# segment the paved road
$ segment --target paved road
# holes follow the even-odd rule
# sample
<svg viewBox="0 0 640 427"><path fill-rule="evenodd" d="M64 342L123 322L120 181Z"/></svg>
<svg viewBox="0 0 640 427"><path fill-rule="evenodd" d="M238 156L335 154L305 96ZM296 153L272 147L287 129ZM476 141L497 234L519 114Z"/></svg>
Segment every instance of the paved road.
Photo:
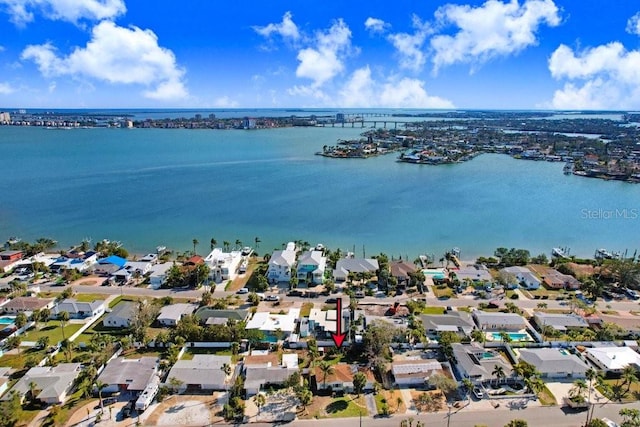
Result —
<svg viewBox="0 0 640 427"><path fill-rule="evenodd" d="M140 288L124 286L125 287L91 286L77 285L72 287L76 293L95 293L109 295L124 295L158 297L170 296L184 298L200 298L204 290L179 290ZM487 304L488 300L466 296L441 300L428 293L426 297L422 296L430 306L450 306L455 307L476 306L483 302ZM524 298L516 300L503 300L516 303L520 308L529 309L536 308L540 302L546 303L548 308L568 308L562 301L548 300L536 300ZM599 307L603 308L605 304L610 305L612 310L623 311L640 310L640 304L636 301L614 301L606 302L598 300ZM390 306L396 301L403 302L412 297L405 295L387 298L367 297L358 300L360 304L377 304ZM324 302L328 297L322 296L315 298L288 297L281 293L281 297L287 300L302 302ZM65 286L45 285L40 284L41 291L61 292ZM217 288L214 296L219 297L234 294L234 292L228 292ZM332 294L331 297L337 297L343 294Z"/></svg>

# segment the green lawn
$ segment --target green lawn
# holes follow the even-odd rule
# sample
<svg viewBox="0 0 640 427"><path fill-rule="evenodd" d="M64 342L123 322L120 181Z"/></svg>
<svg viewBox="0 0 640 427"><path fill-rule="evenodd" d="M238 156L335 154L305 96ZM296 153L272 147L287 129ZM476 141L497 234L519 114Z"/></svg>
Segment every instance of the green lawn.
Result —
<svg viewBox="0 0 640 427"><path fill-rule="evenodd" d="M445 309L444 307L434 306L427 306L422 310L422 314L431 314L440 315L445 313Z"/></svg>
<svg viewBox="0 0 640 427"><path fill-rule="evenodd" d="M57 343L63 340L62 329L60 326L60 321L56 320L51 320L37 329L33 328L28 330L26 334L22 336L22 341L36 341L43 336L48 336L51 344ZM67 323L64 328L64 333L66 338L69 338L83 326L82 324L71 323Z"/></svg>
<svg viewBox="0 0 640 427"><path fill-rule="evenodd" d="M549 389L545 386L538 394L537 396L540 401L541 405L546 406L553 406L557 404L554 396Z"/></svg>
<svg viewBox="0 0 640 427"><path fill-rule="evenodd" d="M620 402L623 403L629 403L634 402L640 400L640 383L636 382L637 383L632 383L628 393L621 397ZM613 387L617 384L623 384L623 380L613 379L607 379L603 381L610 386ZM599 392L605 396L608 397L599 386L596 386ZM626 385L622 385L622 391L626 391L627 387Z"/></svg>
<svg viewBox="0 0 640 427"><path fill-rule="evenodd" d="M312 303L304 303L302 306L300 313L300 317L308 317L312 308L313 308L314 304Z"/></svg>
<svg viewBox="0 0 640 427"><path fill-rule="evenodd" d="M34 348L21 348L20 354L7 354L3 355L0 359L0 366L6 367L10 367L16 369L23 369L28 358L33 358L38 362L44 358L45 354L45 350L37 350Z"/></svg>
<svg viewBox="0 0 640 427"><path fill-rule="evenodd" d="M434 286L432 289L434 293L437 298L451 298L455 297L455 295L452 289L446 286Z"/></svg>
<svg viewBox="0 0 640 427"><path fill-rule="evenodd" d="M76 293L72 298L80 302L92 302L96 300L104 300L109 296L104 294L84 293ZM60 296L61 292L53 292L49 291L47 292L43 292L39 294L40 297L47 298L56 298Z"/></svg>
<svg viewBox="0 0 640 427"><path fill-rule="evenodd" d="M359 416L368 414L366 406L363 402L359 402L364 399L362 397L358 398L349 396L347 397L337 398L331 401L324 409L330 418L358 417Z"/></svg>

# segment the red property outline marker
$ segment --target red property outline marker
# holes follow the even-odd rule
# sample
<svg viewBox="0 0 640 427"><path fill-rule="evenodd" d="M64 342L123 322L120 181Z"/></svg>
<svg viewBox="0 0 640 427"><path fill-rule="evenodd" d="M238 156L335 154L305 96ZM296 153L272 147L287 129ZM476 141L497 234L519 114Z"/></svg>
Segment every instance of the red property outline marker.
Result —
<svg viewBox="0 0 640 427"><path fill-rule="evenodd" d="M336 301L337 306L336 308L337 312L336 327L336 333L331 332L331 336L337 348L341 347L345 339L346 333L342 333L342 299L338 298Z"/></svg>

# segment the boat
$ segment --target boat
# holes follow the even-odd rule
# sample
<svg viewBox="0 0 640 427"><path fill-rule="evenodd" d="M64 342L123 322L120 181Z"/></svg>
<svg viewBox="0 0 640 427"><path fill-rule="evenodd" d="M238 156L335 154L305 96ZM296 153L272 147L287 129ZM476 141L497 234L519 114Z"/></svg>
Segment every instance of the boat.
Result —
<svg viewBox="0 0 640 427"><path fill-rule="evenodd" d="M594 258L597 260L607 259L611 259L613 258L613 254L612 254L605 249L604 248L600 248L595 251Z"/></svg>
<svg viewBox="0 0 640 427"><path fill-rule="evenodd" d="M12 245L16 244L20 242L21 242L21 238L16 237L14 236L10 237L9 238L7 241L7 244Z"/></svg>
<svg viewBox="0 0 640 427"><path fill-rule="evenodd" d="M156 249L156 253L159 254L160 254L166 251L166 246L157 246Z"/></svg>
<svg viewBox="0 0 640 427"><path fill-rule="evenodd" d="M552 256L558 258L567 258L569 252L567 248L555 247L553 248L552 249Z"/></svg>
<svg viewBox="0 0 640 427"><path fill-rule="evenodd" d="M567 162L564 167L563 169L563 173L566 175L569 175L573 173L573 170L574 166L573 162Z"/></svg>

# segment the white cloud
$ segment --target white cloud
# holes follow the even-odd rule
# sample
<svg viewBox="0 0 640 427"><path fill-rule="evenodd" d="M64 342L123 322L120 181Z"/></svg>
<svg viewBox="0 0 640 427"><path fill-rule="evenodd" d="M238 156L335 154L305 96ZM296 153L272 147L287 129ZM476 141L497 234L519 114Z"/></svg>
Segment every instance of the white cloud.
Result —
<svg viewBox="0 0 640 427"><path fill-rule="evenodd" d="M378 18L368 17L364 24L366 29L373 33L382 33L388 29L391 25Z"/></svg>
<svg viewBox="0 0 640 427"><path fill-rule="evenodd" d="M575 52L566 45L561 45L554 51L549 60L549 70L554 78L560 80L568 80L562 89L555 92L551 106L560 109L615 109L640 108L640 51L636 50L627 51L620 42L611 43L587 49L581 52Z"/></svg>
<svg viewBox="0 0 640 427"><path fill-rule="evenodd" d="M0 52L3 52L5 49L5 47L1 45L0 46Z"/></svg>
<svg viewBox="0 0 640 427"><path fill-rule="evenodd" d="M431 31L430 26L422 22L418 16L413 15L412 20L413 26L416 30L414 34L402 33L392 34L388 36L389 41L393 44L400 56L400 67L415 71L419 71L427 60L422 48L427 36Z"/></svg>
<svg viewBox="0 0 640 427"><path fill-rule="evenodd" d="M304 48L298 52L297 59L300 62L296 70L296 76L310 79L313 81L312 86L318 88L344 70L344 64L343 59L344 55L349 53L351 45L351 31L342 19L338 19L326 32L317 32L315 38L316 46Z"/></svg>
<svg viewBox="0 0 640 427"><path fill-rule="evenodd" d="M372 79L370 67L366 66L355 71L340 91L339 99L334 103L341 107L365 107L369 108L376 107L399 108L454 108L454 104L449 100L428 94L423 81L417 79L392 77L387 78L383 83Z"/></svg>
<svg viewBox="0 0 640 427"><path fill-rule="evenodd" d="M223 96L218 98L214 100L214 106L217 108L235 108L239 105L237 101L233 100L227 96Z"/></svg>
<svg viewBox="0 0 640 427"><path fill-rule="evenodd" d="M267 38L271 37L273 34L277 34L284 38L290 38L296 41L300 36L300 34L297 25L293 21L291 12L287 11L284 15L281 22L276 24L272 23L265 26L256 26L252 27L257 33Z"/></svg>
<svg viewBox="0 0 640 427"><path fill-rule="evenodd" d="M0 82L0 95L6 95L10 94L14 92L14 90L9 83L4 82Z"/></svg>
<svg viewBox="0 0 640 427"><path fill-rule="evenodd" d="M633 34L640 35L640 12L638 12L628 20L627 24L626 29L627 32Z"/></svg>
<svg viewBox="0 0 640 427"><path fill-rule="evenodd" d="M82 19L96 20L111 19L123 14L127 11L123 0L0 0L0 5L5 5L7 11L11 17L10 19L15 25L23 26L34 20L34 13L38 13L52 20L61 20L76 23Z"/></svg>
<svg viewBox="0 0 640 427"><path fill-rule="evenodd" d="M83 49L79 47L66 57L58 56L55 47L50 44L38 45L31 45L24 49L21 56L22 60L32 60L37 64L42 74L46 77L69 75L76 77L86 77L115 84L136 84L148 87L144 94L148 99L167 100L185 98L188 94L183 82L184 70L177 65L175 56L171 50L159 46L157 36L151 31L135 27L127 28L120 27L109 21L104 21L93 28L92 38Z"/></svg>
<svg viewBox="0 0 640 427"><path fill-rule="evenodd" d="M529 46L537 44L536 34L538 27L544 23L552 27L560 24L559 9L552 0L526 0L521 7L518 0L512 0L507 3L497 0L488 0L481 6L475 8L467 5L444 5L436 11L436 17L441 27L451 23L460 29L453 35L438 35L433 37L430 43L434 53L433 62L435 71L442 67L456 63L468 63L477 66L495 57L514 54Z"/></svg>

